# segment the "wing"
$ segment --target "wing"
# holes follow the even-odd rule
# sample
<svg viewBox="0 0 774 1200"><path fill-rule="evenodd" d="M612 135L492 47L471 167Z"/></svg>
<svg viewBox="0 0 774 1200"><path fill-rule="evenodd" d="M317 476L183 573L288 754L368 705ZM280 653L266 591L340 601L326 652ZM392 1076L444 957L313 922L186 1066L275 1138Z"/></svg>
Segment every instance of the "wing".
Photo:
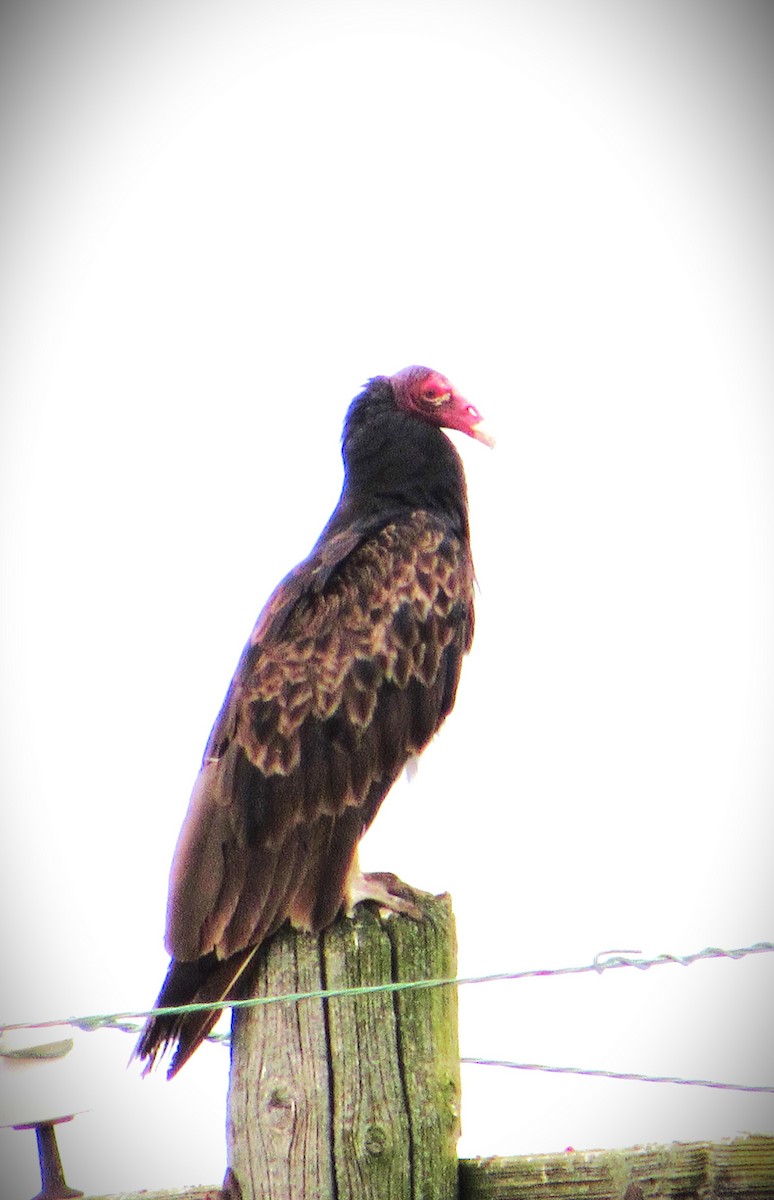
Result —
<svg viewBox="0 0 774 1200"><path fill-rule="evenodd" d="M463 654L469 649L473 631L473 571L467 544L439 518L421 511L393 521L363 541L361 533L340 533L286 579L267 605L244 652L211 737L173 859L167 919L167 949L178 962L227 959L258 945L288 918L296 927L316 931L333 920L345 900L346 879L358 842L406 761L423 749L453 706Z"/></svg>

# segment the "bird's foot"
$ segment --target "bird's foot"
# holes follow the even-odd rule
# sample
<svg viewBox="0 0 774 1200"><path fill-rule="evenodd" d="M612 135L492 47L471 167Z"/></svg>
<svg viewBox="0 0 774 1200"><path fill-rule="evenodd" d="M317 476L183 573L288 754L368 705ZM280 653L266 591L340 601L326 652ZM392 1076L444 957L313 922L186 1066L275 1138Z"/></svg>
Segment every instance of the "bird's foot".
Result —
<svg viewBox="0 0 774 1200"><path fill-rule="evenodd" d="M349 888L347 912L350 917L353 913L355 905L368 900L376 902L383 911L396 913L421 920L422 912L415 900L418 893L394 874L388 872L358 873L349 880Z"/></svg>

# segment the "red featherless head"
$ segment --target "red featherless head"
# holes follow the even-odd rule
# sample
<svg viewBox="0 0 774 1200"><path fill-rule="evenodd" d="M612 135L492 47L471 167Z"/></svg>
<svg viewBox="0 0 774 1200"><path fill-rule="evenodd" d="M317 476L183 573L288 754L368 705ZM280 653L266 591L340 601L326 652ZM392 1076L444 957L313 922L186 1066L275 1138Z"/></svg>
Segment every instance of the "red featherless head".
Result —
<svg viewBox="0 0 774 1200"><path fill-rule="evenodd" d="M460 431L490 447L494 447L494 440L484 427L482 417L478 410L457 392L445 376L429 368L421 366L408 366L390 377L398 407L433 425Z"/></svg>

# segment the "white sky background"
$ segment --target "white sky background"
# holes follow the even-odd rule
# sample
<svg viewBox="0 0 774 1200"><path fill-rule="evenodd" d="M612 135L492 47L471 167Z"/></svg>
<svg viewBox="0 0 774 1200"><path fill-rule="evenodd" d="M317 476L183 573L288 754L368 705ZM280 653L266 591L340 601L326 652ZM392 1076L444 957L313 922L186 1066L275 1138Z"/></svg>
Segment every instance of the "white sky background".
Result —
<svg viewBox="0 0 774 1200"><path fill-rule="evenodd" d="M607 948L679 953L772 939L774 913L771 850L774 588L772 141L774 28L764 3L341 3L18 3L3 10L0 66L4 175L0 233L2 589L2 1019L17 1021L149 1007L166 971L162 932L169 860L209 728L258 610L277 580L308 550L339 495L339 425L365 378L422 361L446 373L480 409L499 439L496 451L463 441L480 591L476 644L465 668L456 710L411 783L397 786L364 844L363 862L455 899L461 975L584 963ZM760 958L461 989L462 1055L771 1084L772 962ZM89 1111L59 1133L68 1181L90 1193L222 1180L227 1053L207 1045L171 1085L124 1069L131 1039L108 1031L78 1037L50 1093ZM773 1097L464 1067L463 1155L709 1138L774 1129ZM0 1131L12 1200L39 1187L33 1135Z"/></svg>

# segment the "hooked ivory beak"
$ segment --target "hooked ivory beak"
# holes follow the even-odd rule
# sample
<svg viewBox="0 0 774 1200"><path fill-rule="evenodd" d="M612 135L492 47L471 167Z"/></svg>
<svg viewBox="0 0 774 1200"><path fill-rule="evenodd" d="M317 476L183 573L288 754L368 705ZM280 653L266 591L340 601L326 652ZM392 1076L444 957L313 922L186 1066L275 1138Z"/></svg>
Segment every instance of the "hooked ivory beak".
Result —
<svg viewBox="0 0 774 1200"><path fill-rule="evenodd" d="M479 421L468 430L471 437L481 442L490 448L494 448L496 443L494 437L487 431L484 421Z"/></svg>

